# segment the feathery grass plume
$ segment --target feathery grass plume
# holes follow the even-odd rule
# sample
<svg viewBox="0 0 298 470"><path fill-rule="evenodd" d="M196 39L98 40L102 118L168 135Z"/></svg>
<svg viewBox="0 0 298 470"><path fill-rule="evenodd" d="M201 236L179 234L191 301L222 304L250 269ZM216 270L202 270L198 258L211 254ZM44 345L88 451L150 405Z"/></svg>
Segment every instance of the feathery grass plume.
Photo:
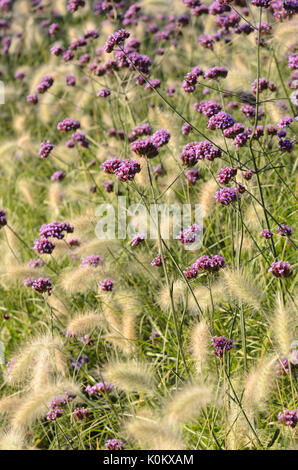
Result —
<svg viewBox="0 0 298 470"><path fill-rule="evenodd" d="M199 375L202 370L204 364L208 353L208 347L210 343L210 335L208 326L207 321L203 320L196 323L193 327L191 333L191 342L192 358L194 359L196 366L196 370Z"/></svg>
<svg viewBox="0 0 298 470"><path fill-rule="evenodd" d="M243 400L243 407L253 413L258 410L263 411L266 407L266 403L270 398L273 388L276 375L276 356L269 356L261 361L247 376L244 389Z"/></svg>
<svg viewBox="0 0 298 470"><path fill-rule="evenodd" d="M59 282L61 287L65 292L70 294L81 293L85 293L91 290L96 291L98 287L97 284L102 278L102 267L94 267L84 266L72 270L68 270L62 273L59 278Z"/></svg>
<svg viewBox="0 0 298 470"><path fill-rule="evenodd" d="M30 382L30 386L33 392L37 392L41 390L48 384L51 377L52 367L51 361L49 359L48 351L42 349L36 353L34 364L34 372L32 378Z"/></svg>
<svg viewBox="0 0 298 470"><path fill-rule="evenodd" d="M114 293L114 298L118 306L122 312L131 312L137 314L141 313L143 305L144 299L141 299L138 294L134 291L130 289L126 289L124 290L115 290Z"/></svg>
<svg viewBox="0 0 298 470"><path fill-rule="evenodd" d="M279 21L274 31L274 38L279 41L282 46L287 49L293 44L293 38L297 33L297 22L294 18L292 21L288 21L285 23L280 23Z"/></svg>
<svg viewBox="0 0 298 470"><path fill-rule="evenodd" d="M275 340L277 345L278 351L281 355L287 358L290 352L291 348L291 344L295 338L295 326L293 320L293 316L291 310L284 305L282 297L279 292L276 297L276 305L273 320L273 331Z"/></svg>
<svg viewBox="0 0 298 470"><path fill-rule="evenodd" d="M94 235L94 231L96 226L97 221L93 213L89 211L85 215L81 216L79 216L71 220L71 225L73 225L74 226L76 235L80 237L81 236L85 237L89 234L90 234Z"/></svg>
<svg viewBox="0 0 298 470"><path fill-rule="evenodd" d="M201 205L203 214L204 216L208 216L215 202L214 196L217 189L218 189L218 185L214 179L210 179L202 186L201 191L199 198L199 204Z"/></svg>
<svg viewBox="0 0 298 470"><path fill-rule="evenodd" d="M78 395L80 391L78 385L71 381L58 381L57 383L46 385L42 390L35 393L31 393L24 397L22 405L19 407L13 415L10 423L13 429L17 430L19 432L25 431L31 427L38 419L42 419L46 414L48 410L48 405L53 398L63 395L66 391L70 392L74 395Z"/></svg>
<svg viewBox="0 0 298 470"><path fill-rule="evenodd" d="M67 331L69 335L74 336L82 335L91 331L97 328L101 328L103 325L103 320L102 315L96 312L85 312L87 313L79 314L75 315L67 324Z"/></svg>
<svg viewBox="0 0 298 470"><path fill-rule="evenodd" d="M22 246L20 241L14 233L13 231L6 227L4 227L6 242L9 248L9 250L11 250L18 256L19 256ZM17 233L18 231L19 230L14 228L14 231L15 229Z"/></svg>
<svg viewBox="0 0 298 470"><path fill-rule="evenodd" d="M249 275L239 270L227 269L223 269L222 274L227 290L230 296L235 299L240 303L244 303L252 308L256 311L260 311L261 307L262 291L252 280Z"/></svg>
<svg viewBox="0 0 298 470"><path fill-rule="evenodd" d="M23 433L19 431L12 429L11 430L4 432L0 435L0 450L24 450L25 448L25 438Z"/></svg>
<svg viewBox="0 0 298 470"><path fill-rule="evenodd" d="M103 373L105 378L110 382L121 390L128 392L134 392L150 394L154 392L155 383L153 370L150 364L144 362L128 361L121 361L117 362L108 363Z"/></svg>
<svg viewBox="0 0 298 470"><path fill-rule="evenodd" d="M57 336L52 337L50 334L44 334L42 335L38 335L30 340L24 347L20 347L19 351L10 362L7 371L7 381L11 384L16 384L24 382L27 378L31 377L35 373L36 359L41 351L47 352L47 360L52 362L53 371L58 370L55 364L55 360L58 356L54 355L56 350L62 353L63 347L63 342L61 338ZM58 372L61 374L64 371L60 369L61 361L60 359Z"/></svg>
<svg viewBox="0 0 298 470"><path fill-rule="evenodd" d="M178 429L175 429L167 423L157 419L148 412L142 411L144 412L127 423L125 427L128 437L136 441L142 449L147 450L153 449L160 450L182 450L185 448Z"/></svg>
<svg viewBox="0 0 298 470"><path fill-rule="evenodd" d="M248 226L256 230L260 231L263 226L264 213L261 205L252 203L247 209L246 214L245 212L245 217L248 223ZM250 231L251 233L251 228Z"/></svg>
<svg viewBox="0 0 298 470"><path fill-rule="evenodd" d="M124 312L122 320L122 333L125 340L122 347L124 351L128 354L132 353L136 348L136 342L137 338L136 329L136 314L130 311L126 311L128 312Z"/></svg>
<svg viewBox="0 0 298 470"><path fill-rule="evenodd" d="M34 200L29 182L25 180L21 180L18 184L18 188L19 190L25 198L27 200L28 204L32 206L34 204Z"/></svg>
<svg viewBox="0 0 298 470"><path fill-rule="evenodd" d="M9 396L5 396L0 399L0 416L7 415L8 415L15 411L18 406L22 403L22 397L18 394L17 394Z"/></svg>
<svg viewBox="0 0 298 470"><path fill-rule="evenodd" d="M174 305L177 307L187 301L188 294L187 287L186 283L181 280L177 280L173 282L172 290L172 294ZM171 309L171 301L169 291L167 285L163 285L157 293L156 298L157 302L163 311L167 311Z"/></svg>
<svg viewBox="0 0 298 470"><path fill-rule="evenodd" d="M68 312L69 307L66 302L65 299L61 300L62 296L61 292L60 292L55 289L52 294L52 295L48 297L47 301L53 312L56 317L62 320L68 317L69 315L69 310ZM59 296L58 298L56 295L57 293Z"/></svg>
<svg viewBox="0 0 298 470"><path fill-rule="evenodd" d="M226 301L227 301L227 297L224 285L222 281L218 281L213 283L211 287L211 294L209 288L205 286L199 286L193 289L194 294L203 312L212 309L212 302L214 307ZM197 311L198 309L197 305L192 295L189 295L189 299L188 306L189 311ZM211 295L212 293L212 301L211 299Z"/></svg>
<svg viewBox="0 0 298 470"><path fill-rule="evenodd" d="M64 196L62 191L61 186L58 182L51 184L48 193L48 203L49 207L53 214L53 216L57 216L59 214L60 206Z"/></svg>
<svg viewBox="0 0 298 470"><path fill-rule="evenodd" d="M252 443L253 443L255 438L239 406L235 402L231 401L227 421L228 423L226 441L228 450L240 450L248 447ZM249 415L248 419L252 417Z"/></svg>
<svg viewBox="0 0 298 470"><path fill-rule="evenodd" d="M165 406L164 415L167 420L173 425L189 423L196 420L201 409L212 401L213 399L211 388L205 385L185 385L182 389L175 393L169 403Z"/></svg>
<svg viewBox="0 0 298 470"><path fill-rule="evenodd" d="M115 299L112 293L106 292L108 298L104 299L104 303L102 305L102 309L104 317L108 323L113 332L120 332L121 328L121 309L120 307L115 300Z"/></svg>
<svg viewBox="0 0 298 470"><path fill-rule="evenodd" d="M87 256L91 255L95 253L100 253L103 257L107 256L111 253L119 253L121 245L119 240L98 239L96 238L89 241L82 243L79 247L75 249L75 253L79 256ZM75 229L77 232L77 228L75 225Z"/></svg>
<svg viewBox="0 0 298 470"><path fill-rule="evenodd" d="M43 276L43 272L40 269L32 268L25 266L19 265L11 266L11 264L8 271L4 276L4 282L10 284L16 284L18 283L23 284L24 280L29 277L35 279L37 279Z"/></svg>

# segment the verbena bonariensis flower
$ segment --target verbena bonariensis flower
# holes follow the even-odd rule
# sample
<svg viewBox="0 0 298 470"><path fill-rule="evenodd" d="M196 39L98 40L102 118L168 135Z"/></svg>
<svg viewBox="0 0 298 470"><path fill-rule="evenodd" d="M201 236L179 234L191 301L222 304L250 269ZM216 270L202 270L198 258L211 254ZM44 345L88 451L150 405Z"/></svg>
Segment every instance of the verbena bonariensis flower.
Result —
<svg viewBox="0 0 298 470"><path fill-rule="evenodd" d="M250 170L246 170L246 171L242 173L243 178L248 181L249 179L250 181L253 175L253 172Z"/></svg>
<svg viewBox="0 0 298 470"><path fill-rule="evenodd" d="M277 375L283 376L287 375L291 372L295 373L298 367L298 364L282 356L281 356L277 359L276 364L276 371ZM295 352L297 351L292 351Z"/></svg>
<svg viewBox="0 0 298 470"><path fill-rule="evenodd" d="M279 412L278 416L278 420L283 424L292 428L295 428L298 422L298 409L288 410L290 409L285 409L283 412Z"/></svg>
<svg viewBox="0 0 298 470"><path fill-rule="evenodd" d="M43 294L41 293L46 293L51 296L52 282L50 279L46 278L40 278L35 280L34 280L31 287L38 293Z"/></svg>
<svg viewBox="0 0 298 470"><path fill-rule="evenodd" d="M46 238L42 238L40 239L36 239L34 242L34 249L40 254L51 254L53 251L55 247L55 246L51 241Z"/></svg>
<svg viewBox="0 0 298 470"><path fill-rule="evenodd" d="M218 255L214 255L210 257L205 255L204 255L199 258L189 267L183 272L187 279L195 278L200 270L206 273L214 273L227 266L226 265L224 257Z"/></svg>
<svg viewBox="0 0 298 470"><path fill-rule="evenodd" d="M217 66L210 69L206 72L204 74L204 78L208 80L220 78L226 78L228 73L228 69L224 67L219 67Z"/></svg>
<svg viewBox="0 0 298 470"><path fill-rule="evenodd" d="M73 133L72 136L73 141L77 143L78 145L82 147L87 148L89 147L89 141L88 141L84 132L76 131L78 132Z"/></svg>
<svg viewBox="0 0 298 470"><path fill-rule="evenodd" d="M79 239L77 238L72 238L67 241L68 245L72 248L73 247L77 247L81 245L81 243Z"/></svg>
<svg viewBox="0 0 298 470"><path fill-rule="evenodd" d="M129 32L123 29L121 29L116 32L112 34L109 36L107 41L104 46L104 51L108 53L112 52L115 46L120 44L131 35L130 34Z"/></svg>
<svg viewBox="0 0 298 470"><path fill-rule="evenodd" d="M27 264L27 266L33 268L37 268L41 267L45 264L44 261L38 258L36 259L30 259Z"/></svg>
<svg viewBox="0 0 298 470"><path fill-rule="evenodd" d="M182 134L184 135L188 135L192 130L192 126L190 124L186 123L184 123L181 128Z"/></svg>
<svg viewBox="0 0 298 470"><path fill-rule="evenodd" d="M241 196L237 192L235 188L221 188L221 189L217 191L214 197L215 197L216 201L226 206L236 201Z"/></svg>
<svg viewBox="0 0 298 470"><path fill-rule="evenodd" d="M279 139L278 146L279 149L283 151L285 151L289 153L293 151L294 150L294 146L293 144L295 141L288 138L284 138L286 139Z"/></svg>
<svg viewBox="0 0 298 470"><path fill-rule="evenodd" d="M196 164L198 160L206 159L212 161L216 158L218 158L222 155L222 151L219 147L215 147L208 141L202 141L198 142L192 142L185 145L182 152L180 156L183 165L192 166Z"/></svg>
<svg viewBox="0 0 298 470"><path fill-rule="evenodd" d="M50 76L48 75L44 75L46 76L43 76L36 88L36 92L42 94L46 92L53 84L54 83L54 79Z"/></svg>
<svg viewBox="0 0 298 470"><path fill-rule="evenodd" d="M137 234L132 238L131 245L132 247L136 247L144 241L146 237L145 234Z"/></svg>
<svg viewBox="0 0 298 470"><path fill-rule="evenodd" d="M101 164L101 168L103 169L105 173L110 174L114 174L115 170L118 168L122 161L115 157L116 158L106 160L106 161Z"/></svg>
<svg viewBox="0 0 298 470"><path fill-rule="evenodd" d="M251 3L256 6L259 7L267 8L271 6L272 0L252 0Z"/></svg>
<svg viewBox="0 0 298 470"><path fill-rule="evenodd" d="M76 420L82 420L86 419L89 415L90 414L90 410L88 408L82 407L81 408L77 407L74 411L74 416Z"/></svg>
<svg viewBox="0 0 298 470"><path fill-rule="evenodd" d="M51 176L51 180L54 181L61 181L66 177L66 173L62 171L56 171L58 172L54 172Z"/></svg>
<svg viewBox="0 0 298 470"><path fill-rule="evenodd" d="M159 88L161 84L161 80L159 79L153 79L146 82L146 84L144 86L145 90L152 91L152 89Z"/></svg>
<svg viewBox="0 0 298 470"><path fill-rule="evenodd" d="M131 142L135 141L138 137L144 135L148 135L148 136L152 134L152 128L147 124L143 124L139 126L137 126L134 128L133 128L131 133L129 136L129 141Z"/></svg>
<svg viewBox="0 0 298 470"><path fill-rule="evenodd" d="M105 448L108 450L123 450L125 449L125 445L124 444L121 440L117 439L109 439L105 444Z"/></svg>
<svg viewBox="0 0 298 470"><path fill-rule="evenodd" d="M256 79L252 84L252 90L254 94L257 94L257 88L260 93L265 90L268 89L272 89L270 90L274 91L274 87L271 81L270 83L269 80L263 77L262 78Z"/></svg>
<svg viewBox="0 0 298 470"><path fill-rule="evenodd" d="M244 132L245 130L245 128L243 124L239 123L236 122L235 124L230 127L226 129L224 129L223 133L226 138L233 138L237 136L239 134Z"/></svg>
<svg viewBox="0 0 298 470"><path fill-rule="evenodd" d="M195 111L199 112L197 113L202 113L209 118L214 115L221 111L222 107L217 103L213 101L204 100L199 103L195 103L194 106Z"/></svg>
<svg viewBox="0 0 298 470"><path fill-rule="evenodd" d="M103 258L99 255L91 255L84 258L82 259L81 264L80 266L82 267L87 266L96 267L104 264L104 258Z"/></svg>
<svg viewBox="0 0 298 470"><path fill-rule="evenodd" d="M293 54L289 56L288 61L288 65L289 69L294 70L298 69L298 54Z"/></svg>
<svg viewBox="0 0 298 470"><path fill-rule="evenodd" d="M241 147L245 145L249 138L247 131L243 132L242 132L236 135L235 140L234 138L233 143L237 148Z"/></svg>
<svg viewBox="0 0 298 470"><path fill-rule="evenodd" d="M289 237L291 236L293 232L293 228L290 226L284 224L280 224L277 229L280 236L287 237L285 236Z"/></svg>
<svg viewBox="0 0 298 470"><path fill-rule="evenodd" d="M35 278L31 277L29 277L25 279L23 283L25 287L32 287L32 285L35 280Z"/></svg>
<svg viewBox="0 0 298 470"><path fill-rule="evenodd" d="M72 75L68 75L64 78L66 78L66 82L67 86L75 86L76 82L76 78Z"/></svg>
<svg viewBox="0 0 298 470"><path fill-rule="evenodd" d="M1 209L0 210L0 229L6 225L7 225L6 213L7 212Z"/></svg>
<svg viewBox="0 0 298 470"><path fill-rule="evenodd" d="M165 129L159 129L152 135L151 140L154 145L158 148L159 148L165 145L169 142L171 136L169 132Z"/></svg>
<svg viewBox="0 0 298 470"><path fill-rule="evenodd" d="M62 416L64 412L62 408L55 407L47 413L47 420L50 421L54 421L58 418Z"/></svg>
<svg viewBox="0 0 298 470"><path fill-rule="evenodd" d="M276 261L271 264L271 266L268 271L269 272L275 277L278 278L286 278L290 277L293 273L293 272L289 263L288 262L280 261Z"/></svg>
<svg viewBox="0 0 298 470"><path fill-rule="evenodd" d="M57 130L60 132L68 132L74 130L78 130L76 129L80 128L80 122L71 118L65 118L65 119L57 124Z"/></svg>
<svg viewBox="0 0 298 470"><path fill-rule="evenodd" d="M213 36L203 34L198 37L198 41L200 45L204 48L205 48L213 50L213 47L214 41L212 37Z"/></svg>
<svg viewBox="0 0 298 470"><path fill-rule="evenodd" d="M89 361L89 359L87 355L81 355L76 359L72 360L71 364L75 371L76 370L80 370L84 364L88 363ZM71 337L70 336L67 330L66 335L67 337Z"/></svg>
<svg viewBox="0 0 298 470"><path fill-rule="evenodd" d="M133 142L131 145L131 149L139 156L145 156L148 158L152 158L159 154L158 148L151 138L147 139Z"/></svg>
<svg viewBox="0 0 298 470"><path fill-rule="evenodd" d="M35 94L28 94L26 98L27 102L31 104L31 105L35 105L37 104L39 100L37 95Z"/></svg>
<svg viewBox="0 0 298 470"><path fill-rule="evenodd" d="M180 232L180 233L177 237L178 240L183 244L188 245L194 243L199 233L202 232L202 226L195 224L193 224L188 228Z"/></svg>
<svg viewBox="0 0 298 470"><path fill-rule="evenodd" d="M163 265L162 258L160 254L159 254L151 261L151 265L155 267L161 267ZM166 258L166 257L164 254L163 257L164 261Z"/></svg>
<svg viewBox="0 0 298 470"><path fill-rule="evenodd" d="M84 7L85 5L85 1L83 0L68 0L67 9L68 11L72 13L76 12L79 8L80 7Z"/></svg>
<svg viewBox="0 0 298 470"><path fill-rule="evenodd" d="M192 170L188 170L185 172L186 180L184 180L188 183L195 184L197 180L201 178L201 175L199 170L197 169L190 169Z"/></svg>
<svg viewBox="0 0 298 470"><path fill-rule="evenodd" d="M61 46L57 45L53 45L55 46L52 46L50 50L51 54L56 56L60 56L65 52L65 48Z"/></svg>
<svg viewBox="0 0 298 470"><path fill-rule="evenodd" d="M221 184L228 184L229 182L237 173L238 168L225 167L221 169L217 175L218 182Z"/></svg>
<svg viewBox="0 0 298 470"><path fill-rule="evenodd" d="M287 127L293 122L293 118L291 116L287 116L283 118L279 121L278 126L279 128L283 128Z"/></svg>
<svg viewBox="0 0 298 470"><path fill-rule="evenodd" d="M57 23L52 23L49 28L48 31L49 34L51 35L55 35L60 29L60 25Z"/></svg>
<svg viewBox="0 0 298 470"><path fill-rule="evenodd" d="M114 173L120 181L125 182L134 179L135 175L141 171L141 167L139 163L137 161L133 160L123 160L115 170Z"/></svg>
<svg viewBox="0 0 298 470"><path fill-rule="evenodd" d="M113 385L109 383L104 381L105 382L100 382L92 386L88 385L85 389L85 392L92 396L100 396L103 394L113 391Z"/></svg>
<svg viewBox="0 0 298 470"><path fill-rule="evenodd" d="M259 234L266 239L271 239L273 236L274 235L272 231L268 229L265 229Z"/></svg>
<svg viewBox="0 0 298 470"><path fill-rule="evenodd" d="M99 97L105 98L111 95L111 91L109 89L105 88L101 88L97 94L98 98Z"/></svg>
<svg viewBox="0 0 298 470"><path fill-rule="evenodd" d="M109 193L112 192L113 192L114 188L114 182L111 180L107 180L104 184L104 190Z"/></svg>
<svg viewBox="0 0 298 470"><path fill-rule="evenodd" d="M212 351L217 357L222 358L223 358L224 354L228 351L235 347L235 346L232 339L229 339L224 336L214 336L211 340L214 350Z"/></svg>
<svg viewBox="0 0 298 470"><path fill-rule="evenodd" d="M46 159L49 155L53 149L54 147L54 145L48 140L46 141L41 143L40 145L39 154L42 159Z"/></svg>
<svg viewBox="0 0 298 470"><path fill-rule="evenodd" d="M67 221L61 222L55 221L48 224L44 224L40 227L40 231L39 232L41 237L44 238L52 237L60 240L64 238L65 235L64 232L69 233L73 233L74 231L74 227L69 224Z"/></svg>
<svg viewBox="0 0 298 470"><path fill-rule="evenodd" d="M114 287L114 281L112 279L108 278L107 278L102 281L99 282L99 288L104 291L112 291Z"/></svg>
<svg viewBox="0 0 298 470"><path fill-rule="evenodd" d="M222 129L222 130L232 126L235 122L234 118L229 114L222 111L214 115L209 119L208 128L212 130L217 129Z"/></svg>
<svg viewBox="0 0 298 470"><path fill-rule="evenodd" d="M89 346L93 346L94 342L94 337L90 336L90 334L86 334L82 337L80 337L80 340L84 345Z"/></svg>

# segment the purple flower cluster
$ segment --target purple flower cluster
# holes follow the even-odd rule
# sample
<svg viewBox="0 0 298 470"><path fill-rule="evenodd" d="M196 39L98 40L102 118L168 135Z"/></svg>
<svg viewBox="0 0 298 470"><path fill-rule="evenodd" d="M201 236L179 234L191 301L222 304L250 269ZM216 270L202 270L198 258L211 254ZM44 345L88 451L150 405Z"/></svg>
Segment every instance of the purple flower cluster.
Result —
<svg viewBox="0 0 298 470"><path fill-rule="evenodd" d="M155 267L161 267L163 265L162 258L160 254L159 254L151 261L151 265ZM164 261L166 258L166 257L164 254L163 257Z"/></svg>
<svg viewBox="0 0 298 470"><path fill-rule="evenodd" d="M134 129L133 127L131 134L129 136L129 141L132 142L136 140L139 136L146 135L148 136L152 134L152 128L147 124L143 124L138 126L137 125Z"/></svg>
<svg viewBox="0 0 298 470"><path fill-rule="evenodd" d="M221 169L217 175L218 182L225 185L229 183L232 178L237 174L238 168L225 167Z"/></svg>
<svg viewBox="0 0 298 470"><path fill-rule="evenodd" d="M57 124L57 130L60 132L68 132L74 130L78 130L76 129L80 128L80 122L71 118L65 118L65 119Z"/></svg>
<svg viewBox="0 0 298 470"><path fill-rule="evenodd" d="M185 179L186 183L188 183L195 184L197 180L201 178L201 175L199 170L197 169L190 169L192 170L188 170L185 172L186 180Z"/></svg>
<svg viewBox="0 0 298 470"><path fill-rule="evenodd" d="M284 413L280 412L278 415L278 419L280 422L281 423L292 428L295 428L298 422L298 409L291 410L287 409L286 409L282 412Z"/></svg>
<svg viewBox="0 0 298 470"><path fill-rule="evenodd" d="M84 7L85 5L85 1L83 0L68 0L67 9L70 13L72 13L76 12L79 8L80 7Z"/></svg>
<svg viewBox="0 0 298 470"><path fill-rule="evenodd" d="M182 87L185 92L187 93L191 93L195 91L198 79L200 75L203 75L203 71L200 67L196 66L184 77L185 79L182 83Z"/></svg>
<svg viewBox="0 0 298 470"><path fill-rule="evenodd" d="M72 401L74 397L72 393L68 392L65 392L65 394L52 400L50 404L49 403L50 410L47 415L47 420L50 421L54 421L58 418L62 416L64 411L63 408L65 406L71 401Z"/></svg>
<svg viewBox="0 0 298 470"><path fill-rule="evenodd" d="M198 234L202 232L202 226L195 224L193 224L188 228L180 232L180 233L177 238L181 243L187 245L191 244L195 242L198 235Z"/></svg>
<svg viewBox="0 0 298 470"><path fill-rule="evenodd" d="M100 382L92 386L88 385L85 389L85 392L92 396L100 396L103 394L113 391L113 385L104 381L105 382Z"/></svg>
<svg viewBox="0 0 298 470"><path fill-rule="evenodd" d="M213 101L204 100L199 103L195 103L194 106L195 111L199 112L197 113L202 113L209 118L214 115L220 112L222 108L219 104Z"/></svg>
<svg viewBox="0 0 298 470"><path fill-rule="evenodd" d="M171 136L169 132L165 129L159 129L152 135L151 140L155 147L159 148L165 145L169 142Z"/></svg>
<svg viewBox="0 0 298 470"><path fill-rule="evenodd" d="M158 155L159 151L158 148L151 138L149 138L144 140L138 141L136 141L131 144L131 148L133 152L135 152L138 156L142 157L146 156L148 158L153 158Z"/></svg>
<svg viewBox="0 0 298 470"><path fill-rule="evenodd" d="M39 268L43 266L45 264L44 261L38 258L36 259L30 259L27 264L28 267L32 268L36 269L34 268Z"/></svg>
<svg viewBox="0 0 298 470"><path fill-rule="evenodd" d="M129 32L123 29L121 29L109 36L107 41L104 46L104 51L108 53L112 52L115 46L120 44L131 35L130 34Z"/></svg>
<svg viewBox="0 0 298 470"><path fill-rule="evenodd" d="M271 230L267 229L265 229L259 234L266 239L270 239L272 238L274 234Z"/></svg>
<svg viewBox="0 0 298 470"><path fill-rule="evenodd" d="M61 181L66 177L66 173L62 171L56 171L58 172L54 172L51 176L51 180L54 181Z"/></svg>
<svg viewBox="0 0 298 470"><path fill-rule="evenodd" d="M298 54L293 54L289 56L288 61L288 65L289 69L294 70L298 69Z"/></svg>
<svg viewBox="0 0 298 470"><path fill-rule="evenodd" d="M46 293L51 296L52 282L50 279L46 278L39 278L33 281L31 286L36 292L41 294Z"/></svg>
<svg viewBox="0 0 298 470"><path fill-rule="evenodd" d="M114 281L112 279L108 278L107 278L102 281L99 282L99 288L104 291L112 291L114 287Z"/></svg>
<svg viewBox="0 0 298 470"><path fill-rule="evenodd" d="M182 125L181 130L182 134L185 135L189 135L189 134L192 130L192 126L186 122Z"/></svg>
<svg viewBox="0 0 298 470"><path fill-rule="evenodd" d="M53 149L54 147L54 145L48 140L46 141L41 143L40 145L39 154L42 159L46 159L49 155Z"/></svg>
<svg viewBox="0 0 298 470"><path fill-rule="evenodd" d="M6 213L7 212L1 209L0 210L0 229L5 226L7 225Z"/></svg>
<svg viewBox="0 0 298 470"><path fill-rule="evenodd" d="M125 449L125 445L124 444L121 440L117 439L109 439L105 444L105 448L108 450L123 450Z"/></svg>
<svg viewBox="0 0 298 470"><path fill-rule="evenodd" d="M206 72L204 74L204 78L207 80L215 79L220 78L226 78L228 73L228 69L224 67L219 67L217 66L210 69Z"/></svg>
<svg viewBox="0 0 298 470"><path fill-rule="evenodd" d="M36 239L34 242L34 249L40 254L51 254L53 251L55 247L55 246L51 241L46 238L42 238L40 239Z"/></svg>
<svg viewBox="0 0 298 470"><path fill-rule="evenodd" d="M271 266L268 271L269 272L275 277L278 278L286 278L290 277L293 273L293 272L289 263L288 262L280 261L276 261L271 264Z"/></svg>
<svg viewBox="0 0 298 470"><path fill-rule="evenodd" d="M46 92L53 84L54 83L54 79L50 76L49 75L45 75L40 81L36 88L36 92L42 94Z"/></svg>
<svg viewBox="0 0 298 470"><path fill-rule="evenodd" d="M208 141L203 141L199 142L193 142L186 144L180 156L183 165L193 166L200 160L204 159L212 161L216 158L218 158L222 155L222 151L219 147L215 147Z"/></svg>
<svg viewBox="0 0 298 470"><path fill-rule="evenodd" d="M262 78L256 79L252 84L252 89L254 94L257 94L257 88L260 93L265 90L268 89L272 91L275 91L276 87L274 83L270 81L263 77Z"/></svg>
<svg viewBox="0 0 298 470"><path fill-rule="evenodd" d="M75 419L80 421L85 419L89 416L90 412L91 411L87 408L83 407L80 408L78 407L73 411Z"/></svg>
<svg viewBox="0 0 298 470"><path fill-rule="evenodd" d="M235 346L232 339L229 339L224 336L214 336L211 341L214 348L213 352L217 357L222 358L223 358L224 354L228 351L235 347Z"/></svg>
<svg viewBox="0 0 298 470"><path fill-rule="evenodd" d="M216 201L223 205L227 206L237 200L237 198L240 198L240 195L235 188L231 188L227 187L228 188L222 188L216 192L215 196Z"/></svg>
<svg viewBox="0 0 298 470"><path fill-rule="evenodd" d="M29 104L33 105L33 106L37 104L39 100L38 96L35 94L31 94L27 95L26 99Z"/></svg>
<svg viewBox="0 0 298 470"><path fill-rule="evenodd" d="M59 222L55 221L48 224L43 224L40 228L40 229L39 233L42 238L47 238L51 237L60 240L64 238L65 234L64 232L69 233L73 233L74 231L74 227L69 224L69 223L65 221L63 222Z"/></svg>
<svg viewBox="0 0 298 470"><path fill-rule="evenodd" d="M221 129L223 130L228 128L232 126L235 122L234 118L229 114L222 111L210 117L208 124L208 128L212 130L217 129Z"/></svg>
<svg viewBox="0 0 298 470"><path fill-rule="evenodd" d="M81 265L79 266L83 267L88 266L94 267L97 267L104 264L104 258L103 258L99 255L94 254L94 255L87 256L86 258L82 258Z"/></svg>
<svg viewBox="0 0 298 470"><path fill-rule="evenodd" d="M132 247L136 247L140 244L145 240L145 234L137 234L132 238L131 245Z"/></svg>
<svg viewBox="0 0 298 470"><path fill-rule="evenodd" d="M183 270L184 274L187 279L196 278L199 271L210 273L214 273L218 271L226 266L224 257L218 255L214 255L211 257L204 255L199 258L189 267L184 271Z"/></svg>
<svg viewBox="0 0 298 470"><path fill-rule="evenodd" d="M101 88L97 94L98 97L106 98L106 97L110 96L111 92L109 89L105 88Z"/></svg>

